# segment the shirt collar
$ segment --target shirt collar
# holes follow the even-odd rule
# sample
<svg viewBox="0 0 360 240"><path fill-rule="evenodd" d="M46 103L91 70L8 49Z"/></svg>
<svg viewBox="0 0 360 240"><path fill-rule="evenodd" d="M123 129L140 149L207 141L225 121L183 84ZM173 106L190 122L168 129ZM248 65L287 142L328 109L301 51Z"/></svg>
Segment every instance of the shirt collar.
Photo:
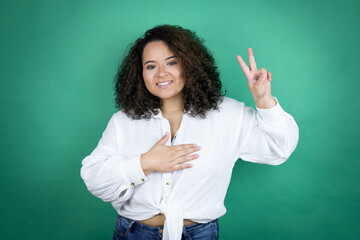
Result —
<svg viewBox="0 0 360 240"><path fill-rule="evenodd" d="M153 118L157 119L157 118L161 119L165 119L164 118L162 114L162 112L160 108L157 108L157 109L159 112L156 116L153 112L152 117ZM186 117L188 113L183 113L183 120L184 118L185 117Z"/></svg>

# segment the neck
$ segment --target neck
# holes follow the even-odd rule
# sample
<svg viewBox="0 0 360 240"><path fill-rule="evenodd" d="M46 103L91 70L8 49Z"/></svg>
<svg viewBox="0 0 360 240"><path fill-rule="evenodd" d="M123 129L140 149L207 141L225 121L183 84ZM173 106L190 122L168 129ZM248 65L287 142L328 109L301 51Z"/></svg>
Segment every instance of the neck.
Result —
<svg viewBox="0 0 360 240"><path fill-rule="evenodd" d="M184 108L184 98L182 97L183 98L169 99L164 99L162 100L161 111L164 113L169 113L182 112Z"/></svg>

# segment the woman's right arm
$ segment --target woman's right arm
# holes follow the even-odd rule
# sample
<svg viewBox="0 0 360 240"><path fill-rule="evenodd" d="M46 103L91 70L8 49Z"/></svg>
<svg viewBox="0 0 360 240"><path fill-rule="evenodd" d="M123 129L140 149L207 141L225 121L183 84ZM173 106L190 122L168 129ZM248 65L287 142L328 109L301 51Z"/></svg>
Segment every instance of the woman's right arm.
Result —
<svg viewBox="0 0 360 240"><path fill-rule="evenodd" d="M117 136L119 132L116 125L115 120L116 114L114 114L110 120L97 146L89 156L85 157L82 161L81 176L90 192L95 196L101 199L105 202L111 202L115 201L121 205L127 201L132 195L135 186L144 183L147 179L142 169L140 162L140 154L126 158L118 152L118 147L119 145Z"/></svg>

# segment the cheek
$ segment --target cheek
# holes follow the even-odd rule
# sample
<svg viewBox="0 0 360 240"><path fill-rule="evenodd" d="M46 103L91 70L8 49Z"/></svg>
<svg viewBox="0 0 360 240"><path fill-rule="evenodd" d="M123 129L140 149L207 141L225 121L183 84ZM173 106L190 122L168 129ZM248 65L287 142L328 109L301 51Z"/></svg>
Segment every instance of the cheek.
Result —
<svg viewBox="0 0 360 240"><path fill-rule="evenodd" d="M178 79L182 79L180 80L184 79L183 76L183 75L180 69L175 69L172 71L172 75Z"/></svg>
<svg viewBox="0 0 360 240"><path fill-rule="evenodd" d="M178 79L182 80L181 81L181 85L184 86L185 86L186 82L184 76L184 74L179 73Z"/></svg>
<svg viewBox="0 0 360 240"><path fill-rule="evenodd" d="M143 72L143 78L146 84L150 83L152 80L152 78L150 74L146 72Z"/></svg>
<svg viewBox="0 0 360 240"><path fill-rule="evenodd" d="M186 82L185 84L185 80L184 79L181 83L181 87L182 91L184 89Z"/></svg>
<svg viewBox="0 0 360 240"><path fill-rule="evenodd" d="M151 79L148 75L148 74L143 73L143 77L144 83L146 88L150 91L149 87L150 89L151 87Z"/></svg>

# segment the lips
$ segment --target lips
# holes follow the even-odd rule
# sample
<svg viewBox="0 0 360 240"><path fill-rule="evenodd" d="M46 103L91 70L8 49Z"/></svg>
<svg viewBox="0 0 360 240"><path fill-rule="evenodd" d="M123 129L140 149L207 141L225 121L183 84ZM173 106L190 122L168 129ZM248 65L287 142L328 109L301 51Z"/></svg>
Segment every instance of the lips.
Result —
<svg viewBox="0 0 360 240"><path fill-rule="evenodd" d="M156 85L161 87L162 86L166 86L174 82L172 81L174 80L169 80L171 81L164 81L156 83Z"/></svg>

